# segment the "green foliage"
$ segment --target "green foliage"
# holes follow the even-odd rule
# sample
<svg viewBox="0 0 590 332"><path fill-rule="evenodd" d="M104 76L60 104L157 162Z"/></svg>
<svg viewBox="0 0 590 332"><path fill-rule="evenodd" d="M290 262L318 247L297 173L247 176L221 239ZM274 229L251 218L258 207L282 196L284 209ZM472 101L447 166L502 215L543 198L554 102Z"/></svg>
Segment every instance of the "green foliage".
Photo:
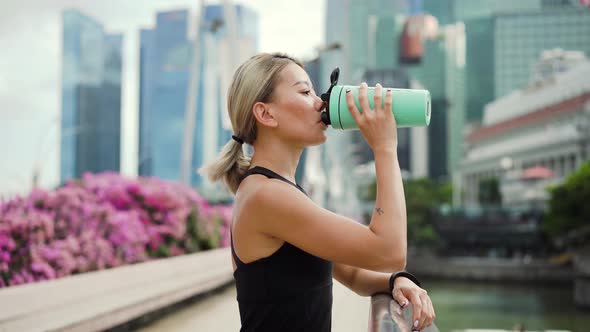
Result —
<svg viewBox="0 0 590 332"><path fill-rule="evenodd" d="M220 230L223 224L223 221L220 216L212 215L207 218L197 223L196 235L196 240L201 251L202 250L206 250L213 249L219 247L221 240L221 235Z"/></svg>
<svg viewBox="0 0 590 332"><path fill-rule="evenodd" d="M199 245L198 222L198 210L194 209L189 215L186 222L186 226L187 238L184 244L185 248L188 253L193 253L198 251L201 249Z"/></svg>
<svg viewBox="0 0 590 332"><path fill-rule="evenodd" d="M427 178L423 178L404 181L404 187L406 202L408 233L408 240L411 245L426 247L432 247L438 245L438 237L435 231L431 213L436 208L444 204L450 204L452 199L452 186L448 183L440 183ZM374 201L376 198L376 182L373 182L368 188L364 189L365 199Z"/></svg>
<svg viewBox="0 0 590 332"><path fill-rule="evenodd" d="M184 247L187 252L196 252L202 250L207 250L216 248L220 246L221 238L221 233L220 231L223 224L223 221L221 217L216 215L212 215L199 219L199 212L195 209L189 216L187 219L187 238L184 242Z"/></svg>
<svg viewBox="0 0 590 332"><path fill-rule="evenodd" d="M159 258L163 258L170 257L171 255L171 253L169 247L165 245L160 245L153 254L153 256Z"/></svg>
<svg viewBox="0 0 590 332"><path fill-rule="evenodd" d="M568 177L563 184L549 189L551 196L549 203L549 210L544 221L544 229L551 235L559 235L586 225L590 225L590 160Z"/></svg>
<svg viewBox="0 0 590 332"><path fill-rule="evenodd" d="M405 181L404 185L406 201L408 232L408 239L409 243L417 246L428 247L432 247L438 245L438 237L434 229L434 225L432 219L432 210L443 204L450 204L452 197L452 188L450 184L441 184L427 178L418 179Z"/></svg>
<svg viewBox="0 0 590 332"><path fill-rule="evenodd" d="M490 177L479 182L479 190L478 197L479 203L483 206L500 206L502 202L501 194L499 187L499 182L498 178L494 177Z"/></svg>

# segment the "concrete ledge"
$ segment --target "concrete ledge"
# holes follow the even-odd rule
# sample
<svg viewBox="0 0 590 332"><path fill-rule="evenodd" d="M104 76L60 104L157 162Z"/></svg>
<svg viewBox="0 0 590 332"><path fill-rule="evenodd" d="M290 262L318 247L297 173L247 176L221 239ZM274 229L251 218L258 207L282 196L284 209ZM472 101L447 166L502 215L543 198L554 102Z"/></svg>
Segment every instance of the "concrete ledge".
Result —
<svg viewBox="0 0 590 332"><path fill-rule="evenodd" d="M170 305L201 293L207 292L226 284L233 279L229 249L225 248L189 255L181 256L78 275L41 283L7 288L0 290L0 331L98 331L114 327L153 311Z"/></svg>

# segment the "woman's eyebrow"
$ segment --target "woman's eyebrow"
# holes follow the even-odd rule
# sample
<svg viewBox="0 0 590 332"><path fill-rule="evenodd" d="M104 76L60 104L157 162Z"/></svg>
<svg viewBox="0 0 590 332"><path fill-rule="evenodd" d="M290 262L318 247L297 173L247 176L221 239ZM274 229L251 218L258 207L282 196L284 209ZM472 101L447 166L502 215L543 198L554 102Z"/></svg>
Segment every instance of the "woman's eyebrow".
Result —
<svg viewBox="0 0 590 332"><path fill-rule="evenodd" d="M308 85L308 87L310 86L309 82L304 80L300 81L298 81L293 84L293 86L297 85L298 84L304 84Z"/></svg>

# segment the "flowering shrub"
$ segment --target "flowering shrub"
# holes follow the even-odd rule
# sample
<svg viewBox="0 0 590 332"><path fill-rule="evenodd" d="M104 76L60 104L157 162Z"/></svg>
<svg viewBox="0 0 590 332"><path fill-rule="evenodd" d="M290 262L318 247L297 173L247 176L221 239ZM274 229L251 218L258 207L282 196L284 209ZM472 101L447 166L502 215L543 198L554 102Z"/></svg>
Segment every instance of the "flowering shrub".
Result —
<svg viewBox="0 0 590 332"><path fill-rule="evenodd" d="M35 190L26 197L19 197L0 203L0 288L10 286L57 278L69 275L141 262L156 258L180 255L213 248L229 246L229 226L231 222L231 206L211 205L196 192L187 186L154 178L125 179L116 173L86 174L80 180L74 180L53 191Z"/></svg>

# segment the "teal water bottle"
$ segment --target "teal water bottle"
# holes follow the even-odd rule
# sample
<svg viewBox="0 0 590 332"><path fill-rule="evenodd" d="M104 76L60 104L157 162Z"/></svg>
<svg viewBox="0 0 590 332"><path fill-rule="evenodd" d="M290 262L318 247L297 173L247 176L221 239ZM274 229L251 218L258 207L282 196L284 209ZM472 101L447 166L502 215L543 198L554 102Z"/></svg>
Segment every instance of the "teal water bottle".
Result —
<svg viewBox="0 0 590 332"><path fill-rule="evenodd" d="M393 96L392 105L392 109L398 128L409 127L429 126L431 113L431 99L429 91L420 89L397 89L392 89ZM345 130L349 130L358 129L358 125L348 110L346 99L346 90L350 89L354 97L358 109L362 112L358 98L359 92L359 86L342 85L338 85L339 68L335 68L330 77L331 85L327 92L321 95L322 100L326 103L326 109L322 112L321 117L322 122L336 129ZM375 88L367 88L368 100L371 108L374 108L374 92ZM383 88L383 95L382 100L385 101L385 95L387 88Z"/></svg>

